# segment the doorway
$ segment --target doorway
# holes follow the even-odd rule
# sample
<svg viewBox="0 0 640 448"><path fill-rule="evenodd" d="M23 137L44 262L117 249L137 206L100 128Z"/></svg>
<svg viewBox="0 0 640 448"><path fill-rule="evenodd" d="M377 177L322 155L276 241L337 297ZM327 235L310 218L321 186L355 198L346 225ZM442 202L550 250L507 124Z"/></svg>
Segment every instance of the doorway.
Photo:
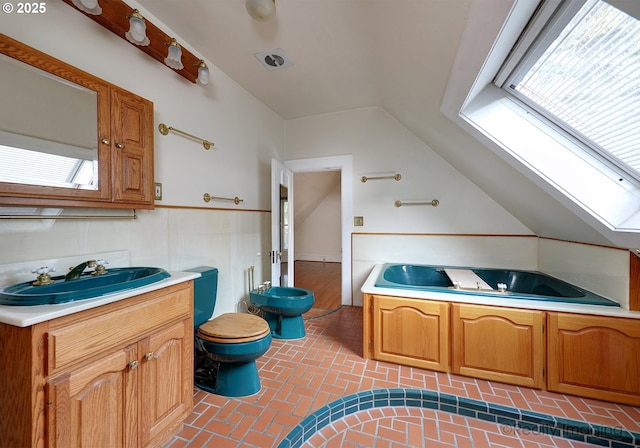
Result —
<svg viewBox="0 0 640 448"><path fill-rule="evenodd" d="M312 290L315 296L314 309L327 311L336 310L342 305L341 288L341 243L341 172L337 170L328 170L320 172L293 173L293 185L295 193L294 206L294 238L295 254L293 254L295 286Z"/></svg>
<svg viewBox="0 0 640 448"><path fill-rule="evenodd" d="M293 160L287 161L284 165L293 173L335 171L340 171L340 236L341 246L340 273L341 305L352 305L351 258L351 239L353 210L352 206L353 189L352 156L346 155L344 156L335 156ZM295 219L292 226L295 234Z"/></svg>

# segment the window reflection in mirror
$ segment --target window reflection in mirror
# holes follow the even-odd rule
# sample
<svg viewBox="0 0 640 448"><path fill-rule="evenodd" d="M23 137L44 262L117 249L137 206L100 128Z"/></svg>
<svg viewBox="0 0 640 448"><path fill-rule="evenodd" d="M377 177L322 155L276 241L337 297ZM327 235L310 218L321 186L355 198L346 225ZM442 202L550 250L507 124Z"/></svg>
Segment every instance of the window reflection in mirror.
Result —
<svg viewBox="0 0 640 448"><path fill-rule="evenodd" d="M98 189L97 93L4 55L0 55L0 73L2 80L0 84L0 176L0 182L94 190Z"/></svg>

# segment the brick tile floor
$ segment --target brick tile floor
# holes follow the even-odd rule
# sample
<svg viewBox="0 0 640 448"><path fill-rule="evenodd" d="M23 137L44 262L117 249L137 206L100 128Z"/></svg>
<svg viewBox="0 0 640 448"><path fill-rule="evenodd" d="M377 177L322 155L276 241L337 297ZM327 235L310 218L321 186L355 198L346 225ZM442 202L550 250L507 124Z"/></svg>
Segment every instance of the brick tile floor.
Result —
<svg viewBox="0 0 640 448"><path fill-rule="evenodd" d="M364 391L383 388L408 388L425 389L577 420L640 432L640 408L575 397L370 360L362 359L362 309L357 307L343 307L338 312L316 317L311 310L305 322L307 337L292 341L274 340L266 354L257 361L263 389L251 397L227 398L194 389L194 411L180 431L166 447L275 447L304 417L342 397ZM356 412L325 426L304 443L305 447L524 447L531 448L592 446L583 443L432 409L405 407L383 407Z"/></svg>

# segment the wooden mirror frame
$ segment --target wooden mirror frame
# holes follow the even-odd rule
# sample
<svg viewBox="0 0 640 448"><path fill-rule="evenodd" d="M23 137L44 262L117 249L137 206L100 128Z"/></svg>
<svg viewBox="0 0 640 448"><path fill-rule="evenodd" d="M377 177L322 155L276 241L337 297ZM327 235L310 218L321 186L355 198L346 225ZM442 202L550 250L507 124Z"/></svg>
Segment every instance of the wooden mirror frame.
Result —
<svg viewBox="0 0 640 448"><path fill-rule="evenodd" d="M98 190L93 190L42 186L4 182L0 182L0 205L17 206L153 209L153 103L57 59L0 33L0 53L97 93ZM118 142L112 141L117 138L123 140Z"/></svg>
<svg viewBox="0 0 640 448"><path fill-rule="evenodd" d="M110 196L110 146L98 143L98 190L91 190L41 186L24 184L0 182L0 204L5 205L56 206L81 205L72 203L78 201L107 201ZM108 137L110 133L109 114L109 85L104 81L61 61L6 36L3 33L0 37L0 53L54 75L58 77L96 92L97 96L97 139Z"/></svg>

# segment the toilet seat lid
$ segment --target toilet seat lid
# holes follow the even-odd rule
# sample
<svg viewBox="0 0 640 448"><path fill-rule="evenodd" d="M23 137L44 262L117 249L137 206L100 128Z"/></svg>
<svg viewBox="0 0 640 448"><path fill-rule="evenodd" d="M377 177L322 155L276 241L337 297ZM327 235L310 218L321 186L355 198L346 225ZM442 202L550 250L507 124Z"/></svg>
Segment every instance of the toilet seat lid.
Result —
<svg viewBox="0 0 640 448"><path fill-rule="evenodd" d="M256 315L240 313L226 313L206 322L199 327L197 331L198 336L208 341L226 343L248 342L262 338L266 336L270 333L270 329L266 321L262 318Z"/></svg>

